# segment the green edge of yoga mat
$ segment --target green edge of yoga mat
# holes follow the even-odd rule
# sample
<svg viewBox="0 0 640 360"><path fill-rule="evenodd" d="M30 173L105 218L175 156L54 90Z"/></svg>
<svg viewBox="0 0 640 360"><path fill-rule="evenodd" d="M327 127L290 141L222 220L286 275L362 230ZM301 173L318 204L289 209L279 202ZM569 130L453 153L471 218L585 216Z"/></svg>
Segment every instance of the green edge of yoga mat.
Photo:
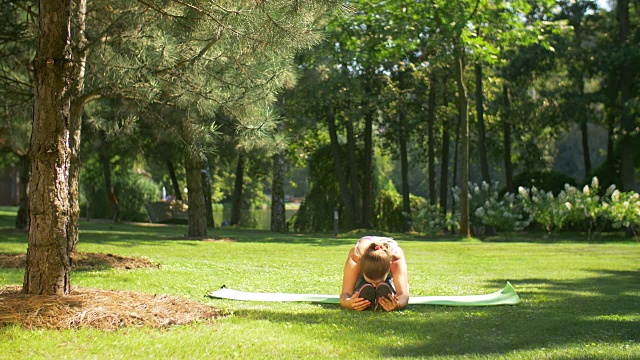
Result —
<svg viewBox="0 0 640 360"><path fill-rule="evenodd" d="M511 284L507 282L504 289L490 294L480 295L452 296L424 296L410 297L409 304L416 305L436 305L459 306L481 306L504 305L514 305L520 303L520 298ZM335 304L339 303L339 296L333 295L297 294L275 293L255 293L239 291L226 288L210 292L209 291L208 296L214 298L250 301L279 302L309 302L330 303Z"/></svg>

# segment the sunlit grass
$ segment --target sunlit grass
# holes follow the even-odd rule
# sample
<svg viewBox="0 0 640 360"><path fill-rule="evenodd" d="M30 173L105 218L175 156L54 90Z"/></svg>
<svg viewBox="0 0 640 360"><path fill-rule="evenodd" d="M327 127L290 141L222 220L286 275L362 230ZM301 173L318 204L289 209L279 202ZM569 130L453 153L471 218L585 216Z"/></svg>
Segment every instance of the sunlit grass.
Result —
<svg viewBox="0 0 640 360"><path fill-rule="evenodd" d="M28 331L14 325L0 328L0 359L41 358L239 358L243 359L304 358L499 358L509 359L640 358L640 246L635 243L590 244L570 242L542 243L523 242L489 243L477 241L431 241L424 237L395 234L407 257L412 295L458 295L488 293L501 288L508 279L523 299L517 306L476 307L413 306L402 312L388 313L358 313L342 310L339 306L304 303L267 303L209 299L204 294L223 285L238 290L268 292L339 293L342 269L348 251L360 234L342 235L336 238L330 234L299 235L219 228L211 232L212 237L230 238L236 241L207 242L184 239L185 226L148 227L92 222L82 222L79 250L145 257L162 266L158 269L81 271L72 272L72 285L96 288L130 290L144 293L177 295L228 310L232 315L218 320L212 325L197 324L164 330L128 329L108 333L92 330L64 331ZM0 253L19 253L27 251L27 234L12 230L16 208L0 208ZM23 269L0 269L0 285L13 285L22 283Z"/></svg>

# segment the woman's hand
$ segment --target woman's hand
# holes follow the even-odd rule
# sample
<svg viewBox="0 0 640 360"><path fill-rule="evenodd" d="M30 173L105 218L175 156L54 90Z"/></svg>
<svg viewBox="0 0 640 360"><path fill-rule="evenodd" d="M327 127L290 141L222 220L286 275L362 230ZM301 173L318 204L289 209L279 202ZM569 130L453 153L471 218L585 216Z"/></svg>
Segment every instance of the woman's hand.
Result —
<svg viewBox="0 0 640 360"><path fill-rule="evenodd" d="M384 310L388 312L396 310L399 308L398 297L394 294L389 294L388 297L382 297L378 299L378 304L381 305Z"/></svg>
<svg viewBox="0 0 640 360"><path fill-rule="evenodd" d="M359 297L359 292L355 292L348 300L351 307L353 309L357 311L362 311L366 309L370 306L370 302L368 300Z"/></svg>

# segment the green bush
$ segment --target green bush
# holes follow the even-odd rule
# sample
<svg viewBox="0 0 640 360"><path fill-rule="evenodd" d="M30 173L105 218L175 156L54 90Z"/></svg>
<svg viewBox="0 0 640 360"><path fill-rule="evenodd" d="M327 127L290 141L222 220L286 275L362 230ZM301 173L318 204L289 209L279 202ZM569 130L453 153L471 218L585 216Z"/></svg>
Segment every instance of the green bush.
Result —
<svg viewBox="0 0 640 360"><path fill-rule="evenodd" d="M120 165L116 156L115 158L112 174L112 182L119 206L120 214L120 220L144 222L149 220L144 204L148 202L158 201L161 197L158 183L144 175L130 172L128 167ZM114 215L114 208L108 199L102 167L96 156L86 161L83 167L80 180L80 203L81 217L86 217L86 204L89 200L89 214L90 218L112 219Z"/></svg>
<svg viewBox="0 0 640 360"><path fill-rule="evenodd" d="M114 186L120 207L120 215L122 220L127 221L138 221L140 222L149 221L147 213L144 204L150 202L157 201L161 197L159 189L159 185L152 180L140 174L129 174L126 176L114 179Z"/></svg>
<svg viewBox="0 0 640 360"><path fill-rule="evenodd" d="M381 231L392 232L400 232L404 231L404 216L402 196L392 187L391 188L387 187L386 189L380 191L376 199L374 221L374 228ZM426 201L424 198L410 194L410 206L412 210L412 214L407 214L412 218L413 213L417 211Z"/></svg>
<svg viewBox="0 0 640 360"><path fill-rule="evenodd" d="M332 230L334 226L334 209L338 206L339 214L339 229L344 230L353 230L346 228L346 217L343 213L345 208L340 197L340 190L334 167L332 151L330 145L325 145L312 154L308 162L309 176L308 191L297 213L289 220L295 230L303 232L328 231ZM373 162L372 195L374 199L374 210L373 227L378 230L385 231L403 231L402 197L396 190L390 179L383 172L378 165L379 161L374 157ZM411 209L418 208L424 199L411 195ZM363 164L361 151L357 151L356 155L358 164ZM360 168L358 176L361 187L363 176ZM341 150L346 160L346 147L342 146ZM344 174L348 173L347 162L344 166Z"/></svg>
<svg viewBox="0 0 640 360"><path fill-rule="evenodd" d="M551 191L554 195L558 195L565 188L565 184L576 186L575 179L571 177L561 173L549 171L526 171L519 174L513 179L516 189L518 187L543 189L548 192Z"/></svg>
<svg viewBox="0 0 640 360"><path fill-rule="evenodd" d="M412 209L412 221L414 230L421 233L432 234L442 233L450 230L457 231L460 227L459 221L454 217L452 213L448 212L445 214L441 209L439 205L431 205L426 201L414 209Z"/></svg>

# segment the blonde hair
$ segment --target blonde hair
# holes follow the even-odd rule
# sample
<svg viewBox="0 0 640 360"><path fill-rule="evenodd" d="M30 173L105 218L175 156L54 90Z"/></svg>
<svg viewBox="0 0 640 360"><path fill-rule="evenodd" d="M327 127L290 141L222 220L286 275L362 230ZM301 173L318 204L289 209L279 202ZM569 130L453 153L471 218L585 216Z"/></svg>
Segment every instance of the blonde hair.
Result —
<svg viewBox="0 0 640 360"><path fill-rule="evenodd" d="M363 275L372 280L384 280L390 270L390 265L392 258L389 243L378 241L372 241L366 249L360 258L360 264Z"/></svg>

